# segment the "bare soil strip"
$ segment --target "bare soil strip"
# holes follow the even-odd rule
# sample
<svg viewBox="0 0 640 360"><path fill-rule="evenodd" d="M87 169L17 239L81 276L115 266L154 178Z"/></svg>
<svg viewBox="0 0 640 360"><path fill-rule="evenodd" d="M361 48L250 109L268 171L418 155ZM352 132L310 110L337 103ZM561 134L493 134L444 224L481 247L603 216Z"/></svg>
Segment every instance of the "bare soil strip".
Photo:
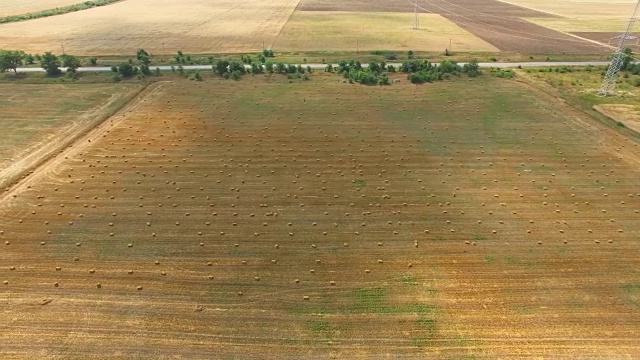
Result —
<svg viewBox="0 0 640 360"><path fill-rule="evenodd" d="M598 106L594 106L595 110L608 117L639 133L640 133L640 112L637 106L633 105L621 104L605 104Z"/></svg>

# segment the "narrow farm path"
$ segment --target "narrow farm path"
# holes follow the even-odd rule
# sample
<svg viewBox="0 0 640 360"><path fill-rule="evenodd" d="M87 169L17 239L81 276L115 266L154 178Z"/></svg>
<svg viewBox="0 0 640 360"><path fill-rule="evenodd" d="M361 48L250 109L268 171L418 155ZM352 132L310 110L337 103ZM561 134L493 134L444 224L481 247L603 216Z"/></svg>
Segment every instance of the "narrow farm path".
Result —
<svg viewBox="0 0 640 360"><path fill-rule="evenodd" d="M9 182L17 179L25 174L29 174L7 188L0 196L0 204L5 204L8 197L15 197L21 192L29 188L32 183L53 173L56 167L60 165L69 154L79 151L91 145L91 142L101 137L112 128L120 124L124 119L126 114L134 111L146 100L158 95L169 81L162 81L149 84L143 88L126 105L92 129L87 129L78 125L79 121L73 124L60 135L47 143L38 144L38 149L16 162L10 167L3 170L0 174L0 184ZM114 103L118 98L112 98L105 105L81 116L86 117L97 116Z"/></svg>

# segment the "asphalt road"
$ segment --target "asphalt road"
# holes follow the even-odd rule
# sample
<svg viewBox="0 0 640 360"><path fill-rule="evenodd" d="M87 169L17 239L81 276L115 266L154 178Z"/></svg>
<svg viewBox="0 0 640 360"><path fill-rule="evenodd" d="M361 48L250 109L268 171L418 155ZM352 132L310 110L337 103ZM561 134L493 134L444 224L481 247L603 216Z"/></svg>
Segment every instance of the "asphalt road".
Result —
<svg viewBox="0 0 640 360"><path fill-rule="evenodd" d="M506 68L529 67L548 67L571 66L605 66L609 65L609 62L600 62L594 61L592 62L501 62L479 63L480 67L487 68ZM81 72L100 72L111 71L111 67L101 67L82 67L77 70ZM183 65L183 70L211 70L211 65ZM18 68L17 72L43 72L43 68L31 67L29 68ZM313 69L324 69L327 64L302 64L304 67L309 66ZM172 66L164 65L162 66L151 66L152 71L158 68L162 71L170 71ZM388 63L397 67L401 65L401 63ZM369 64L361 64L365 67ZM459 63L460 65L464 65L464 63ZM332 65L337 66L337 64Z"/></svg>

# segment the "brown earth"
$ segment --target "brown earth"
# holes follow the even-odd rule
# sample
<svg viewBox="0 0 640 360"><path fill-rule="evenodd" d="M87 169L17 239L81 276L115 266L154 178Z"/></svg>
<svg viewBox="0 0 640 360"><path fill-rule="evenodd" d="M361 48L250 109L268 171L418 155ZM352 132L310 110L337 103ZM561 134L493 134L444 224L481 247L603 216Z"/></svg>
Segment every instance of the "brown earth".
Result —
<svg viewBox="0 0 640 360"><path fill-rule="evenodd" d="M621 33L603 32L572 32L572 34L578 36L600 42L604 44L608 44L612 46L617 46L620 39L615 37L621 36ZM636 49L640 48L640 42L637 40L630 40L627 46ZM640 38L640 33L633 33L632 35Z"/></svg>
<svg viewBox="0 0 640 360"><path fill-rule="evenodd" d="M479 15L494 14L498 17L557 17L546 13L510 4L495 0L474 0L470 1L456 0L451 0L445 1L441 0L434 2L432 0L424 1L418 0L418 5L424 9L418 9L422 12L432 12L438 14L443 14L449 12L460 12L466 14L474 14ZM414 12L414 4L413 0L403 0L399 1L389 0L376 0L372 1L356 0L349 0L345 1L335 0L301 0L296 10L303 11L335 11L372 12Z"/></svg>
<svg viewBox="0 0 640 360"><path fill-rule="evenodd" d="M1 357L26 358L212 358L382 358L633 358L640 355L640 291L638 162L639 146L562 103L524 84L487 77L417 86L402 81L386 88L343 84L335 76L314 74L311 82L291 83L284 77L251 76L238 83L209 78L204 82L177 81L160 87L128 112L110 120L64 156L0 200L0 282Z"/></svg>
<svg viewBox="0 0 640 360"><path fill-rule="evenodd" d="M640 133L640 110L637 105L615 104L602 104L604 105L594 106L595 110L609 117L618 122L623 123L627 127L639 133Z"/></svg>
<svg viewBox="0 0 640 360"><path fill-rule="evenodd" d="M557 16L542 12L494 0L431 0L427 2L419 2L421 12L429 12L439 14L449 19L458 25L503 51L537 53L599 53L609 51L606 47L591 43L529 22L523 19L528 17L537 18L548 18ZM375 11L414 12L414 7L410 1L402 1L380 0L372 2L362 1L338 1L302 0L296 10L305 11Z"/></svg>

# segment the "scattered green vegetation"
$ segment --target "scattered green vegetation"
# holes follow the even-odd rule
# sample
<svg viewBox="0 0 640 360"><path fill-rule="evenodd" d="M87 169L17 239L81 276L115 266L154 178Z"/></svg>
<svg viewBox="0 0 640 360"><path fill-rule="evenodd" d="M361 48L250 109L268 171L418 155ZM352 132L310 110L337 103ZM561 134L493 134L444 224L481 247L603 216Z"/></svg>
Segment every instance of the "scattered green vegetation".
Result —
<svg viewBox="0 0 640 360"><path fill-rule="evenodd" d="M485 255L484 261L489 264L493 264L497 262L497 259L493 256L488 256L490 255L486 256Z"/></svg>
<svg viewBox="0 0 640 360"><path fill-rule="evenodd" d="M357 188L364 188L366 185L367 184L365 180L360 179L356 179L358 180L355 180L355 184Z"/></svg>
<svg viewBox="0 0 640 360"><path fill-rule="evenodd" d="M622 286L622 288L625 292L633 294L638 293L640 293L640 283L636 283L634 284L629 284Z"/></svg>
<svg viewBox="0 0 640 360"><path fill-rule="evenodd" d="M404 276L403 279L403 283L413 286L419 285L418 279L416 277L410 276Z"/></svg>
<svg viewBox="0 0 640 360"><path fill-rule="evenodd" d="M515 71L509 69L491 68L489 71L492 75L501 78L511 79L515 77L516 75Z"/></svg>
<svg viewBox="0 0 640 360"><path fill-rule="evenodd" d="M411 313L422 314L427 314L435 311L439 308L435 305L421 304L414 304L390 305L387 300L387 293L386 289L380 288L373 288L369 289L358 289L353 292L354 302L349 312L356 313L385 314Z"/></svg>

